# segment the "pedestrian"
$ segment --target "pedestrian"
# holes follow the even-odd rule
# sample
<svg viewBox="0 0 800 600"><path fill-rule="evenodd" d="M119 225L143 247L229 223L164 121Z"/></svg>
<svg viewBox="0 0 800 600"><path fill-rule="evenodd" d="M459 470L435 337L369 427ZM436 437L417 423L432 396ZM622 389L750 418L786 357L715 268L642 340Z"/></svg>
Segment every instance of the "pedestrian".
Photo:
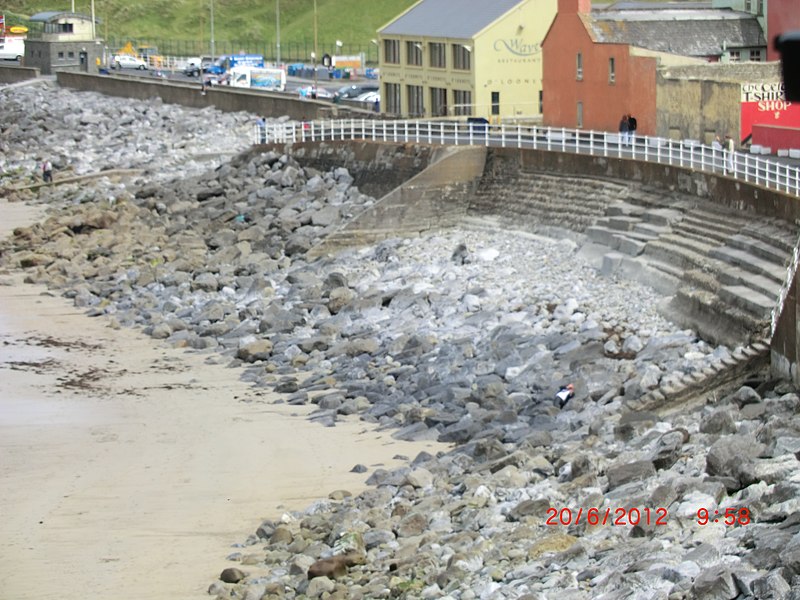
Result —
<svg viewBox="0 0 800 600"><path fill-rule="evenodd" d="M259 117L256 119L256 123L258 131L258 136L259 144L266 144L266 122L263 117Z"/></svg>
<svg viewBox="0 0 800 600"><path fill-rule="evenodd" d="M635 134L637 127L637 122L636 118L629 113L627 116L628 121L629 133L629 141L635 145Z"/></svg>
<svg viewBox="0 0 800 600"><path fill-rule="evenodd" d="M555 397L556 404L559 409L563 409L566 404L570 399L574 397L574 387L571 383L560 388Z"/></svg>
<svg viewBox="0 0 800 600"><path fill-rule="evenodd" d="M629 126L628 119L627 115L623 115L620 121L619 126L620 140L620 144L628 145L629 131Z"/></svg>
<svg viewBox="0 0 800 600"><path fill-rule="evenodd" d="M373 105L373 108L374 112L379 113L380 111L380 102L379 98L375 98Z"/></svg>
<svg viewBox="0 0 800 600"><path fill-rule="evenodd" d="M49 160L45 159L42 163L41 167L42 169L42 175L44 183L50 183L53 181L52 176L52 164Z"/></svg>
<svg viewBox="0 0 800 600"><path fill-rule="evenodd" d="M726 173L731 174L735 174L735 147L733 139L730 135L726 135L724 147L725 151Z"/></svg>
<svg viewBox="0 0 800 600"><path fill-rule="evenodd" d="M201 95L205 96L206 94L208 83L207 77L204 74L201 78Z"/></svg>

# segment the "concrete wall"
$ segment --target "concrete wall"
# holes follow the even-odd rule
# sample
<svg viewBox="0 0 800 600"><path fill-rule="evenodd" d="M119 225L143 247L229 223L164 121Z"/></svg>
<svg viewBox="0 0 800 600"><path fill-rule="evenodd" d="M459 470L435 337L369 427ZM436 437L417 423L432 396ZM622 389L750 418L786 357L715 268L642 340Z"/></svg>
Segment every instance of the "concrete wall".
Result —
<svg viewBox="0 0 800 600"><path fill-rule="evenodd" d="M0 83L4 84L15 83L31 79L34 79L39 76L39 70L35 68L6 65L0 65Z"/></svg>
<svg viewBox="0 0 800 600"><path fill-rule="evenodd" d="M746 83L773 82L780 81L780 69L777 63L717 63L700 65L663 67L657 71L656 88L657 121L655 135L675 139L694 139L709 144L717 134L721 137L730 135L740 144L742 140L741 115L741 84Z"/></svg>
<svg viewBox="0 0 800 600"><path fill-rule="evenodd" d="M56 74L58 84L64 87L87 91L93 91L107 95L145 100L154 97L160 97L164 102L197 108L212 106L227 112L244 111L268 117L288 116L297 120L309 120L331 118L376 118L376 114L368 110L346 107L319 100L302 100L292 95L255 91L225 87L213 87L203 96L199 84L185 83L154 78L120 75L100 75L60 71Z"/></svg>

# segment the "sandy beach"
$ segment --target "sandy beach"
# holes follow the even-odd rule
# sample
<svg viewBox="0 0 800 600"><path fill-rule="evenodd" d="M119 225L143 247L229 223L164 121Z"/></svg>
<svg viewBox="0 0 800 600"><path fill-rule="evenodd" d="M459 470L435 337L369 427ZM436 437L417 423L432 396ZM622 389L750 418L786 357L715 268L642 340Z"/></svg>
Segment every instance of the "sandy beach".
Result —
<svg viewBox="0 0 800 600"><path fill-rule="evenodd" d="M91 318L41 286L23 284L20 274L1 274L0 279L0 514L0 597L21 599L150 598L207 598L207 587L225 566L237 566L225 560L233 545L255 531L262 518L277 518L286 511L300 509L338 489L359 493L375 466L393 467L402 464L397 455L413 458L419 451L437 452L441 444L399 442L353 418L329 429L305 419L311 409L274 403L275 397L238 380L239 371L208 360L210 355L169 348L133 330L114 330L105 318ZM42 213L37 208L0 201L0 236L5 237L16 226L30 223ZM359 462L371 468L366 474L349 472Z"/></svg>

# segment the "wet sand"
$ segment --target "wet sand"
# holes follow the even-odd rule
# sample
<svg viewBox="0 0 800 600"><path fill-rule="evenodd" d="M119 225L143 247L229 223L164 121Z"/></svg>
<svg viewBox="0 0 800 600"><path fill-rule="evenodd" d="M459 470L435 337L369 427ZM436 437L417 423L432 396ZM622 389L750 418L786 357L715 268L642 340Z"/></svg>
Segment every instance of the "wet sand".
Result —
<svg viewBox="0 0 800 600"><path fill-rule="evenodd" d="M299 510L337 489L359 492L375 466L390 468L401 464L396 454L412 458L421 451L437 452L444 445L399 442L351 417L330 429L306 420L309 408L273 404L275 396L239 381L239 370L207 362L208 355L169 348L133 330L113 330L105 318L90 318L41 286L23 284L20 275L1 274L0 279L0 515L0 597L21 599L150 598L208 598L207 587L229 562L224 559L233 545L254 532L263 518L278 518L284 511ZM14 226L31 222L40 211L0 200L0 236L5 237ZM364 475L349 472L359 462L371 468Z"/></svg>

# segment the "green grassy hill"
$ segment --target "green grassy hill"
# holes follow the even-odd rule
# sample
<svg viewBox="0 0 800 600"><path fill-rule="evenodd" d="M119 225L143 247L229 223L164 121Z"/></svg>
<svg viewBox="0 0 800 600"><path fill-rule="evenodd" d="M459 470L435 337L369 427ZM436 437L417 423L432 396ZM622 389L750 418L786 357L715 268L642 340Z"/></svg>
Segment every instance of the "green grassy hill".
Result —
<svg viewBox="0 0 800 600"><path fill-rule="evenodd" d="M268 57L274 57L276 42L276 2L279 2L281 54L282 60L309 60L314 47L314 0L268 0L261 2L242 0L95 0L95 15L100 20L98 35L109 41L111 46L119 46L130 40L140 44L148 43L158 45L161 52L167 54L207 54L210 49L210 15L213 1L215 50L217 54L245 51L261 53ZM319 54L334 53L336 39L343 43L340 54L364 53L373 58L377 58L377 47L369 41L375 38L376 30L413 4L415 0L317 0L317 34ZM24 24L27 17L38 12L54 10L71 10L71 3L64 0L10 0L0 10L5 13L8 24ZM90 0L75 0L75 12L91 14Z"/></svg>

